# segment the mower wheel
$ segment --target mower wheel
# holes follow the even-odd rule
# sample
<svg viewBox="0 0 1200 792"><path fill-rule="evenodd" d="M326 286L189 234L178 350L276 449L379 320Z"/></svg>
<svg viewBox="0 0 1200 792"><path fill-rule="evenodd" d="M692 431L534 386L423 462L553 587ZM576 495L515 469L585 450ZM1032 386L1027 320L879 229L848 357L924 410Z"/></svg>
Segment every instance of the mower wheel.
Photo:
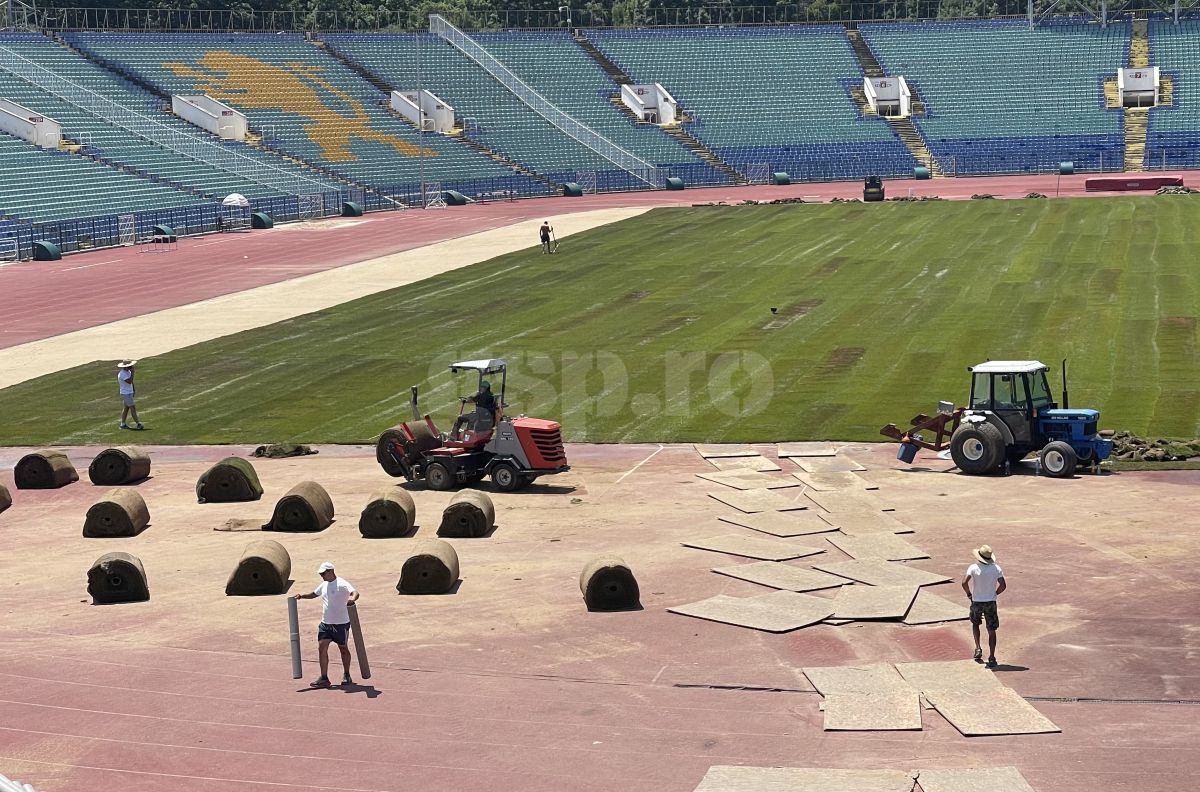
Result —
<svg viewBox="0 0 1200 792"><path fill-rule="evenodd" d="M951 456L955 464L963 473L977 475L990 473L999 467L1006 454L1006 444L999 430L988 423L963 423L953 433L950 444Z"/></svg>
<svg viewBox="0 0 1200 792"><path fill-rule="evenodd" d="M1077 455L1072 446L1062 441L1052 441L1045 446L1040 453L1041 466L1047 476L1057 478L1068 478L1074 475L1078 461Z"/></svg>
<svg viewBox="0 0 1200 792"><path fill-rule="evenodd" d="M514 466L507 462L500 462L493 467L491 473L492 482L499 491L504 492L511 492L517 490L522 485L522 477Z"/></svg>
<svg viewBox="0 0 1200 792"><path fill-rule="evenodd" d="M447 466L440 462L432 462L426 466L424 476L429 488L438 491L446 491L454 488L455 480Z"/></svg>
<svg viewBox="0 0 1200 792"><path fill-rule="evenodd" d="M403 456L404 437L401 431L397 429L389 429L382 433L377 443L376 454L377 460L385 472L392 477L404 477L403 468L399 465L399 458Z"/></svg>

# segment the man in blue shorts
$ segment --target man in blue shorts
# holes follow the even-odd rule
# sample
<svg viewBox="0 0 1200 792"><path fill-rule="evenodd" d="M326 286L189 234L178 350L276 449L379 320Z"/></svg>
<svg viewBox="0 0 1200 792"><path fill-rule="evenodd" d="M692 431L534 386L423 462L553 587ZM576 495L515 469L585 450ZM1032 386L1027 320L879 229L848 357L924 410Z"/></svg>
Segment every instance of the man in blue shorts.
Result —
<svg viewBox="0 0 1200 792"><path fill-rule="evenodd" d="M296 600L321 597L323 609L322 621L318 629L319 657L321 676L311 683L311 687L331 687L328 676L329 654L329 643L336 643L340 651L344 672L341 684L345 686L353 684L350 674L351 655L347 644L350 626L348 606L358 600L359 594L350 582L338 577L331 562L323 562L317 571L323 582L311 592L294 594Z"/></svg>
<svg viewBox="0 0 1200 792"><path fill-rule="evenodd" d="M986 664L990 668L995 668L997 663L995 655L999 622L997 607L997 596L1006 590L1006 582L1001 568L997 563L992 549L986 544L973 551L977 562L969 566L962 581L962 587L971 601L969 616L975 644L974 656L975 662L982 662L981 635L981 625L986 623L989 645L989 657Z"/></svg>

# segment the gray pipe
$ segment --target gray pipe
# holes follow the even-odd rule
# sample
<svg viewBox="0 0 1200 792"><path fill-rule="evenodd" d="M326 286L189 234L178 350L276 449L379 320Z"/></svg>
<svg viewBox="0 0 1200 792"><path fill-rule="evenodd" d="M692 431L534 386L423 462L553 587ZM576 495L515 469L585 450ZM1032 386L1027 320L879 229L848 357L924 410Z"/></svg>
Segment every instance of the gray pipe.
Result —
<svg viewBox="0 0 1200 792"><path fill-rule="evenodd" d="M289 595L288 600L288 609L293 680L303 677L301 654L297 600Z"/></svg>

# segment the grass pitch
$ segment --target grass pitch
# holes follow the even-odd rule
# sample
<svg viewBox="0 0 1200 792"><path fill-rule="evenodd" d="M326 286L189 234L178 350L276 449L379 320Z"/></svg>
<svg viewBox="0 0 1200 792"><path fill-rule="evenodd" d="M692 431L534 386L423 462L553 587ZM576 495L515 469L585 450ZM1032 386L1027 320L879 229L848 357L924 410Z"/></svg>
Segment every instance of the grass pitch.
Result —
<svg viewBox="0 0 1200 792"><path fill-rule="evenodd" d="M1038 358L1052 366L1071 358L1071 404L1102 409L1102 426L1158 435L1200 436L1200 297L1193 230L1200 226L1200 200L1172 197L665 209L565 240L558 256L544 256L535 248L296 319L145 360L138 373L139 403L148 432L134 436L116 428L120 406L111 362L92 364L0 391L0 444L340 442L366 442L407 414L408 387L420 385L423 408L445 425L473 381L452 382L444 367L455 358L502 357L510 361L509 410L563 421L566 438L578 441L741 441L832 438L876 441L879 426L931 410L939 399L966 400L969 365L987 359Z"/></svg>

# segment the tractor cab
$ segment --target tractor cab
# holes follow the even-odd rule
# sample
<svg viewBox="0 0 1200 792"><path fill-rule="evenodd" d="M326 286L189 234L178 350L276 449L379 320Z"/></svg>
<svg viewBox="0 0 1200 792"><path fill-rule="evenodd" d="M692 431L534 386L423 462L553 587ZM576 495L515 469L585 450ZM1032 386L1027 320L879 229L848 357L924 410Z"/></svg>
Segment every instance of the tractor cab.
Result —
<svg viewBox="0 0 1200 792"><path fill-rule="evenodd" d="M864 178L863 200L866 202L876 202L885 200L885 189L882 181L879 176L872 175Z"/></svg>
<svg viewBox="0 0 1200 792"><path fill-rule="evenodd" d="M447 490L459 485L476 483L489 476L498 490L507 492L527 486L540 476L569 471L561 437L561 426L556 422L521 416L513 418L505 414L506 362L498 358L457 362L449 366L451 373L476 372L475 394L459 397L459 413L449 433L439 430L430 416L422 413L418 405L418 387L411 387L410 405L412 419L384 432L377 443L377 460L389 475L425 481L432 490ZM475 407L468 413L465 406L473 403ZM498 378L499 394L493 391Z"/></svg>

